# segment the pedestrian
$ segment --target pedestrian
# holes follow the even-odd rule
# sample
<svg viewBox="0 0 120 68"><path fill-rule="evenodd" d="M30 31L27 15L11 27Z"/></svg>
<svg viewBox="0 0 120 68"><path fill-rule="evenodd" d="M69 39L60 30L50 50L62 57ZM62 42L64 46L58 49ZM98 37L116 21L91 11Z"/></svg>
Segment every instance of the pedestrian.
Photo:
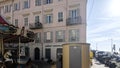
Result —
<svg viewBox="0 0 120 68"><path fill-rule="evenodd" d="M17 52L14 50L11 52L12 56L13 63L15 63L16 65L17 61Z"/></svg>

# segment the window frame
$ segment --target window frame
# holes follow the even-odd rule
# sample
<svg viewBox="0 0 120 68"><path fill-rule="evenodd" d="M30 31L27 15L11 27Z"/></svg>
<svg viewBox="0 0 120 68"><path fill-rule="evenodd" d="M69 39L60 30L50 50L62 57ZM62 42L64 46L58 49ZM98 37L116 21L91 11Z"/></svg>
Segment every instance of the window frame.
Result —
<svg viewBox="0 0 120 68"><path fill-rule="evenodd" d="M7 13L11 12L11 6L13 5L5 5L5 9L4 7L5 13Z"/></svg>
<svg viewBox="0 0 120 68"><path fill-rule="evenodd" d="M15 23L14 23L17 28L18 26L18 21L19 23L18 19L15 19Z"/></svg>
<svg viewBox="0 0 120 68"><path fill-rule="evenodd" d="M46 14L45 17L45 23L48 24L53 23L53 14Z"/></svg>
<svg viewBox="0 0 120 68"><path fill-rule="evenodd" d="M41 0L35 0L35 6L40 6L41 4Z"/></svg>
<svg viewBox="0 0 120 68"><path fill-rule="evenodd" d="M36 16L35 17L35 23L41 22L40 21L40 16L38 15Z"/></svg>
<svg viewBox="0 0 120 68"><path fill-rule="evenodd" d="M63 12L58 12L58 22L63 22Z"/></svg>
<svg viewBox="0 0 120 68"><path fill-rule="evenodd" d="M14 3L14 11L20 10L20 3Z"/></svg>
<svg viewBox="0 0 120 68"><path fill-rule="evenodd" d="M71 29L71 30L69 30L69 42L76 42L76 41L79 41L79 38L80 36L79 35L80 33L79 33L79 29ZM75 33L73 34L73 33ZM74 35L75 34L75 35Z"/></svg>
<svg viewBox="0 0 120 68"><path fill-rule="evenodd" d="M23 3L23 9L31 8L30 7L30 0L24 0Z"/></svg>
<svg viewBox="0 0 120 68"><path fill-rule="evenodd" d="M65 30L58 30L60 31L56 31L56 42L65 42ZM58 33L61 32L61 35Z"/></svg>
<svg viewBox="0 0 120 68"><path fill-rule="evenodd" d="M49 32L44 32L44 41L45 43L49 43L53 42L53 32L51 31L47 31ZM48 39L48 34L46 33L50 33L49 37L50 36Z"/></svg>
<svg viewBox="0 0 120 68"><path fill-rule="evenodd" d="M41 32L37 33L35 33L35 43L41 43Z"/></svg>
<svg viewBox="0 0 120 68"><path fill-rule="evenodd" d="M29 25L29 21L28 17L24 17L24 26L28 26Z"/></svg>
<svg viewBox="0 0 120 68"><path fill-rule="evenodd" d="M49 4L53 3L53 0L45 0L45 4Z"/></svg>

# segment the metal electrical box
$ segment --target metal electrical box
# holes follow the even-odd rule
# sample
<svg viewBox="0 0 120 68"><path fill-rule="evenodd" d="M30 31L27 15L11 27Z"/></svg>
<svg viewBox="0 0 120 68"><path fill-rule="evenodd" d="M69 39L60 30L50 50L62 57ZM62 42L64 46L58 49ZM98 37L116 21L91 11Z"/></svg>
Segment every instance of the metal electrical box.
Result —
<svg viewBox="0 0 120 68"><path fill-rule="evenodd" d="M67 44L63 44L63 68L90 68L90 63L89 52L90 50L89 45L91 44L83 43L69 43Z"/></svg>

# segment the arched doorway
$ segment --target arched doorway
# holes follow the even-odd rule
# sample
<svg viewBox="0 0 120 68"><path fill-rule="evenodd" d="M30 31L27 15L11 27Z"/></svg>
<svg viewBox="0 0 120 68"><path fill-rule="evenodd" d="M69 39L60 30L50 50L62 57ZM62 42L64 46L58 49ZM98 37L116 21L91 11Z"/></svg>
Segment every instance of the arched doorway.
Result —
<svg viewBox="0 0 120 68"><path fill-rule="evenodd" d="M35 48L34 51L34 59L36 60L40 60L40 49L39 48Z"/></svg>

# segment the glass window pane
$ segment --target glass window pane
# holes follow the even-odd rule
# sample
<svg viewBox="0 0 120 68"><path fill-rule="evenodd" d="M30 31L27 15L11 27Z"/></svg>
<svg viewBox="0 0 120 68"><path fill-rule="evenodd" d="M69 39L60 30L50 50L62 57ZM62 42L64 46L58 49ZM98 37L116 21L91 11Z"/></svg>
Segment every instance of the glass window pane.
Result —
<svg viewBox="0 0 120 68"><path fill-rule="evenodd" d="M35 16L35 23L39 22L39 16Z"/></svg>
<svg viewBox="0 0 120 68"><path fill-rule="evenodd" d="M63 20L63 12L59 12L58 15L58 22L64 21Z"/></svg>
<svg viewBox="0 0 120 68"><path fill-rule="evenodd" d="M24 8L29 8L30 4L29 6L30 2L29 4L30 1L29 0L25 0L24 3Z"/></svg>
<svg viewBox="0 0 120 68"><path fill-rule="evenodd" d="M52 15L53 14L47 14L49 15L45 15L46 24L47 23L52 23L53 18Z"/></svg>
<svg viewBox="0 0 120 68"><path fill-rule="evenodd" d="M28 18L24 18L24 25L27 26L28 26Z"/></svg>
<svg viewBox="0 0 120 68"><path fill-rule="evenodd" d="M35 6L40 6L41 4L41 0L35 0Z"/></svg>
<svg viewBox="0 0 120 68"><path fill-rule="evenodd" d="M65 31L61 30L62 31L56 31L56 42L64 42L65 40Z"/></svg>
<svg viewBox="0 0 120 68"><path fill-rule="evenodd" d="M75 41L79 41L79 30L75 29L76 30L70 30L69 33L69 41L71 42Z"/></svg>
<svg viewBox="0 0 120 68"><path fill-rule="evenodd" d="M18 19L15 19L15 26L18 27Z"/></svg>

